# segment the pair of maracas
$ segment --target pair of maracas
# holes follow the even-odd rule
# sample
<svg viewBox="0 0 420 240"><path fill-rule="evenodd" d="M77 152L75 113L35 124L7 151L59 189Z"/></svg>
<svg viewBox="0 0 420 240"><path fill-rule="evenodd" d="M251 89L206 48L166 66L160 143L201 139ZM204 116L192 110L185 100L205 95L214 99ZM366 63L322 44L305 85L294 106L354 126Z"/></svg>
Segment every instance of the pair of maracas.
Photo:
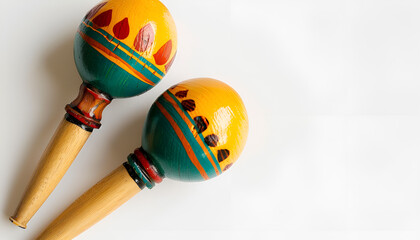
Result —
<svg viewBox="0 0 420 240"><path fill-rule="evenodd" d="M142 147L136 150L128 156L128 161L94 186L71 205L40 235L37 239L71 239L76 236L107 215L145 187L151 188L165 177L186 181L195 181L206 180L222 173L237 159L244 146L247 134L248 126L246 110L240 98L234 90L218 80L202 78L189 80L176 85L165 92L154 102L148 114L142 137ZM157 0L109 0L96 5L86 16L80 26L76 35L74 47L75 62L83 81L78 97L70 104L66 106L67 113L44 153L39 166L15 214L10 220L18 226L25 228L27 223L45 201L61 179L83 146L93 129L100 127L101 114L106 105L114 98L130 97L143 93L158 83L170 67L176 54L176 30L171 16L165 6Z"/></svg>

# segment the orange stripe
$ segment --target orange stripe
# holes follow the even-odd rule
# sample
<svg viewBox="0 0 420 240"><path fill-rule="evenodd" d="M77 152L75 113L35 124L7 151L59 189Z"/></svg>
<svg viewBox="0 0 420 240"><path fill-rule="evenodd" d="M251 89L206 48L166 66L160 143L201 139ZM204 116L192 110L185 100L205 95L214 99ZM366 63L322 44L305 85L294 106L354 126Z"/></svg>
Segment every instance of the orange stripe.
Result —
<svg viewBox="0 0 420 240"><path fill-rule="evenodd" d="M191 130L194 127L191 122L187 117L184 112L180 109L178 104L174 101L174 99L169 96L168 93L165 92L163 95L166 100L169 101L181 117ZM212 157L210 153L206 147L205 146L201 138L199 137L196 138L196 139L199 144L212 164L214 168L217 175L219 175L220 174L218 169L214 162Z"/></svg>
<svg viewBox="0 0 420 240"><path fill-rule="evenodd" d="M128 55L132 54L124 48L123 47L119 47L119 45L115 44L113 41L109 40L109 38L101 32L89 25L84 22L82 22L84 25L97 33L101 35L117 48L123 51ZM153 69L146 64L141 60L135 56L134 55L130 56L142 64L142 66L146 68L153 74L157 77L161 79L164 77L162 76Z"/></svg>
<svg viewBox="0 0 420 240"><path fill-rule="evenodd" d="M98 49L104 52L110 56L118 60L122 63L128 68L135 74L136 74L139 79L149 85L153 86L156 84L154 83L148 79L142 74L135 69L129 64L122 59L117 55L98 42L92 38L88 36L84 33L80 31L78 31L80 35L87 43L93 47ZM115 61L114 63L116 63L118 65Z"/></svg>
<svg viewBox="0 0 420 240"><path fill-rule="evenodd" d="M206 173L202 166L200 164L192 149L187 140L183 134L182 131L167 111L159 102L156 102L156 104L159 109L165 117L169 122L176 133L182 144L187 154L192 162L205 180L208 180L209 178Z"/></svg>

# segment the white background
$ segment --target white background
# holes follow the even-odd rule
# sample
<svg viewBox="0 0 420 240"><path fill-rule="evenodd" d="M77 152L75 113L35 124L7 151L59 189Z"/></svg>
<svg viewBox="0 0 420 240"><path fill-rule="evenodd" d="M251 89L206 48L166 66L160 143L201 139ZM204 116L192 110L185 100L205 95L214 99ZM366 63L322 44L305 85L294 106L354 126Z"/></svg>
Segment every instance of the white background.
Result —
<svg viewBox="0 0 420 240"><path fill-rule="evenodd" d="M123 162L132 150L141 145L141 133L147 111L155 98L167 88L180 81L200 76L218 78L233 86L242 96L248 110L250 125L249 137L245 150L235 166L218 178L203 183L180 183L168 179L151 190L143 191L109 216L76 239L283 239L287 240L328 239L389 239L408 240L420 238L420 106L420 3L416 0L257 0L164 0L177 24L179 43L177 57L168 75L152 90L138 97L113 101L104 112L101 129L95 131L57 188L23 231L8 222L8 217L13 213L37 165L41 154L64 114L64 106L75 98L81 81L73 63L72 44L77 26L87 11L96 4L97 0L49 1L2 1L0 20L0 74L0 134L0 203L2 216L0 220L0 239L33 239L41 230L82 193Z"/></svg>

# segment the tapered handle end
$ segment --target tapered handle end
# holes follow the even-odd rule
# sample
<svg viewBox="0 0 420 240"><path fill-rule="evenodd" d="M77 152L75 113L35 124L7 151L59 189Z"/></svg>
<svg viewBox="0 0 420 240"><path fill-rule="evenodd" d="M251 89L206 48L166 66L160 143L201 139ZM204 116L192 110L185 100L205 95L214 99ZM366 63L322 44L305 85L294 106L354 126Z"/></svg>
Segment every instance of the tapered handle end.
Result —
<svg viewBox="0 0 420 240"><path fill-rule="evenodd" d="M90 189L72 204L45 229L37 239L40 240L63 240L72 239L109 214L136 194L141 190L133 179L125 166L120 166Z"/></svg>
<svg viewBox="0 0 420 240"><path fill-rule="evenodd" d="M17 217L13 216L12 216L8 218L10 219L9 220L14 224L19 227L23 229L26 229L26 223L20 222L21 221L17 220Z"/></svg>
<svg viewBox="0 0 420 240"><path fill-rule="evenodd" d="M26 228L26 226L29 221L38 210L48 197L60 181L87 140L91 133L70 122L65 119L63 119L46 149L43 155L36 171L14 215L10 217L10 221L21 228Z"/></svg>

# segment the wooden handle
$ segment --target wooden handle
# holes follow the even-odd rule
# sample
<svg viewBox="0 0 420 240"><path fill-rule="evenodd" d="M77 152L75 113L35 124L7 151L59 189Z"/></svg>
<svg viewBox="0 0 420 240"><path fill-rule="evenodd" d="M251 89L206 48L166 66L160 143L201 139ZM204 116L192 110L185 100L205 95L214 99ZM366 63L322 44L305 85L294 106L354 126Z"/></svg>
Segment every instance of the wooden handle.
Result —
<svg viewBox="0 0 420 240"><path fill-rule="evenodd" d="M141 190L139 187L129 174L124 166L120 166L86 192L65 210L62 214L57 217L37 239L40 240L63 240L72 239L96 223L116 209Z"/></svg>
<svg viewBox="0 0 420 240"><path fill-rule="evenodd" d="M17 209L16 212L10 219L13 223L22 228L26 228L27 223L38 210L54 189L70 166L87 140L91 133L84 130L80 127L63 119L57 129L54 135L43 154L39 165L22 200Z"/></svg>

